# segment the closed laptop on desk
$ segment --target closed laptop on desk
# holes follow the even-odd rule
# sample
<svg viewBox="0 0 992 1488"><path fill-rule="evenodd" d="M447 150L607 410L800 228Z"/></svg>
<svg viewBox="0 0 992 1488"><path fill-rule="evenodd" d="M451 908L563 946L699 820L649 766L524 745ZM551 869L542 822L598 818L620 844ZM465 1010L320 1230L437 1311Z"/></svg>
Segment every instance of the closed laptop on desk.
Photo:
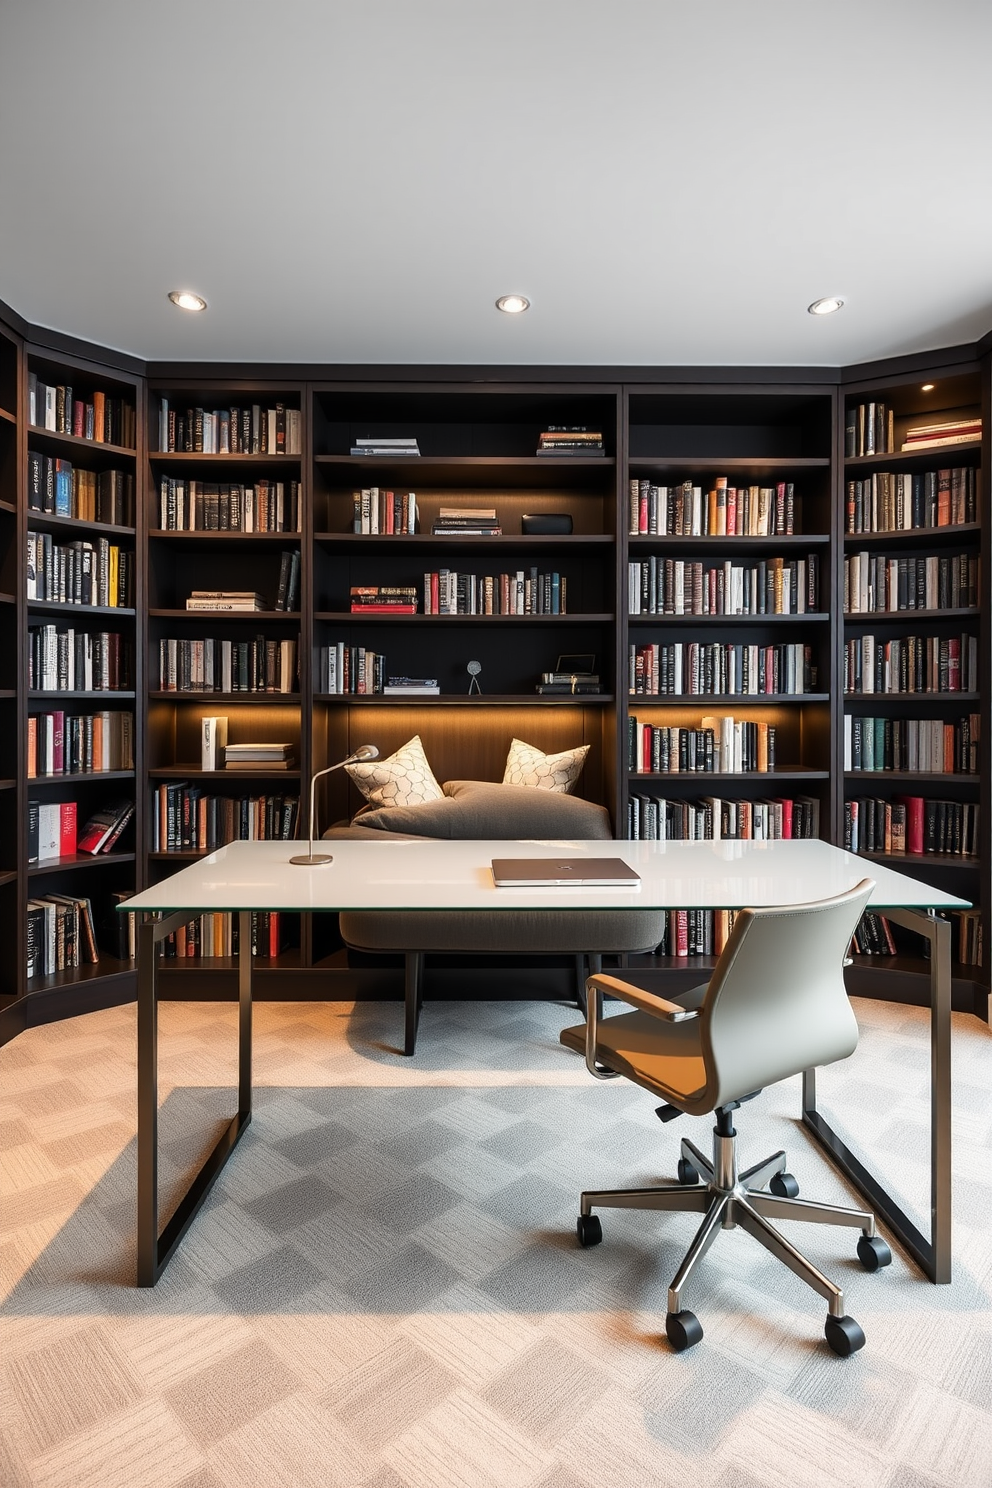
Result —
<svg viewBox="0 0 992 1488"><path fill-rule="evenodd" d="M575 886L636 888L640 886L640 876L620 858L579 858L553 857L552 858L492 859L493 878L497 887Z"/></svg>

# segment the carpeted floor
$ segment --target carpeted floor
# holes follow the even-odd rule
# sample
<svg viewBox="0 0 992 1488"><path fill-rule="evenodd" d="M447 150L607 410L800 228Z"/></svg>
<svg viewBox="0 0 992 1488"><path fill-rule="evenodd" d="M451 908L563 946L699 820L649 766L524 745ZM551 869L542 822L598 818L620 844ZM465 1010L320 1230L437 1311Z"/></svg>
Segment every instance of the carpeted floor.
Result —
<svg viewBox="0 0 992 1488"><path fill-rule="evenodd" d="M789 1233L847 1289L848 1309L866 1328L868 1346L852 1360L836 1359L821 1338L825 1306L740 1230L720 1235L686 1301L706 1328L702 1345L680 1357L662 1339L666 1288L695 1227L693 1218L604 1211L604 1245L584 1253L573 1240L578 1190L671 1177L682 1133L709 1148L707 1120L660 1126L650 1097L621 1081L598 1085L556 1039L575 1009L538 1003L427 1004L415 1060L397 1057L398 1005L262 1004L256 1008L255 1121L157 1288L133 1288L135 1080L133 1007L30 1031L0 1052L1 1254L0 1484L5 1488L561 1488L988 1488L992 1483L992 1288L989 1031L974 1018L955 1018L955 1282L933 1288L897 1250L892 1267L872 1277L856 1264L853 1234L795 1225ZM854 1058L820 1076L823 1093L907 1196L926 1207L928 1071L923 1013L859 1001L862 1041ZM166 1003L162 1018L164 1189L175 1186L232 1106L234 1008ZM784 1146L805 1193L850 1203L845 1187L797 1125L798 1083L789 1081L741 1110L744 1163Z"/></svg>

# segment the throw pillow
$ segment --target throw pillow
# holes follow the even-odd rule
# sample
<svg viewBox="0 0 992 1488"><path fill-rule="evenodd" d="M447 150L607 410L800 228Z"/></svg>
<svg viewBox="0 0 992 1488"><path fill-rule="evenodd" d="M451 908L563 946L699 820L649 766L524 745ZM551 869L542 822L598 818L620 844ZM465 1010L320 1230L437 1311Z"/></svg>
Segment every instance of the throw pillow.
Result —
<svg viewBox="0 0 992 1488"><path fill-rule="evenodd" d="M372 807L408 806L443 798L443 793L428 763L419 734L415 736L389 757L372 762L349 765L344 768Z"/></svg>
<svg viewBox="0 0 992 1488"><path fill-rule="evenodd" d="M547 753L514 737L511 742L504 773L503 784L534 787L567 794L574 790L591 745L582 746L552 754Z"/></svg>

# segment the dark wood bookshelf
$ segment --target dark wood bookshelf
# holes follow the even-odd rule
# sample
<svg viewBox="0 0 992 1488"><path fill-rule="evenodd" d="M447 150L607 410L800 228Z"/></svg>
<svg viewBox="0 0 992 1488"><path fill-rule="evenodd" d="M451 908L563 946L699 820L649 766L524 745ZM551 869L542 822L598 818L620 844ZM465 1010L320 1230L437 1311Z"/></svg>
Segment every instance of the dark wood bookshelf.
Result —
<svg viewBox="0 0 992 1488"><path fill-rule="evenodd" d="M703 626L728 626L737 629L742 625L763 626L770 623L777 625L829 624L831 620L830 614L821 612L748 614L679 614L666 612L642 613L628 615L629 625L634 626L652 625Z"/></svg>
<svg viewBox="0 0 992 1488"><path fill-rule="evenodd" d="M136 614L135 608L91 605L78 605L70 602L27 599L28 610L49 613L55 615L71 615L74 620L81 621L92 616L102 616L133 619Z"/></svg>
<svg viewBox="0 0 992 1488"><path fill-rule="evenodd" d="M71 857L53 858L30 864L28 868L29 877L40 877L97 867L114 867L127 863L133 863L137 855L133 852L118 852L113 850L107 853L87 854L77 854Z"/></svg>
<svg viewBox="0 0 992 1488"><path fill-rule="evenodd" d="M962 523L930 528L915 528L855 533L843 532L844 547L866 546L885 547L919 546L925 548L937 545L968 544L981 536L982 527L981 523Z"/></svg>

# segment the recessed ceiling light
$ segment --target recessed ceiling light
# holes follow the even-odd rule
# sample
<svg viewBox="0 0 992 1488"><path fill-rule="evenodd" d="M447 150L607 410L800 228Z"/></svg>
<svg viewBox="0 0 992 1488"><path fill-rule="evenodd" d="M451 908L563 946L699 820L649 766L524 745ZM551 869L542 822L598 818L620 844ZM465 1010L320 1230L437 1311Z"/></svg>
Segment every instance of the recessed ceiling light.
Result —
<svg viewBox="0 0 992 1488"><path fill-rule="evenodd" d="M522 313L530 307L530 301L525 297L516 293L499 297L495 303L496 308L505 313L512 314Z"/></svg>
<svg viewBox="0 0 992 1488"><path fill-rule="evenodd" d="M204 311L207 307L207 302L202 296L190 291L175 290L169 293L168 297L173 304L185 310L192 311Z"/></svg>
<svg viewBox="0 0 992 1488"><path fill-rule="evenodd" d="M827 297L816 300L808 306L808 313L815 315L827 315L838 311L844 304L844 300L837 297Z"/></svg>
<svg viewBox="0 0 992 1488"><path fill-rule="evenodd" d="M926 384L922 385L921 391L928 392L934 390L935 384L931 383Z"/></svg>

